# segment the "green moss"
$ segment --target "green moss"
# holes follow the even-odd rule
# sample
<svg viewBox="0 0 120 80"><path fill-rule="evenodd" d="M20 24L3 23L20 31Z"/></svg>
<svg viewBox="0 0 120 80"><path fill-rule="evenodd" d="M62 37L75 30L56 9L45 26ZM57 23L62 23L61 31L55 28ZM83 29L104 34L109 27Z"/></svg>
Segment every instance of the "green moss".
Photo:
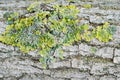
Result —
<svg viewBox="0 0 120 80"><path fill-rule="evenodd" d="M88 9L92 8L92 5L90 4L84 4L81 6Z"/></svg>
<svg viewBox="0 0 120 80"><path fill-rule="evenodd" d="M97 50L97 48L95 47L91 47L90 52L94 54Z"/></svg>
<svg viewBox="0 0 120 80"><path fill-rule="evenodd" d="M6 44L12 45L18 47L23 53L27 53L30 51L38 49L37 50L41 57L40 60L43 64L45 68L46 67L46 63L47 64L54 60L54 55L55 51L59 51L55 54L58 54L61 59L63 59L62 54L62 46L71 45L75 42L78 42L82 40L88 41L88 42L95 38L103 42L107 42L110 40L112 40L112 35L114 35L110 32L112 31L108 23L106 23L102 26L95 28L91 31L89 29L89 24L79 25L79 20L77 16L77 15L79 12L79 10L75 7L77 6L71 5L62 6L60 5L53 5L54 11L49 11L37 10L36 14L33 16L32 16L25 18L19 18L18 19L19 15L14 17L12 13L12 18L11 20L8 20L10 16L4 15L8 17L6 19L7 21L11 21L12 20L12 23L8 24L8 25L5 32L0 35L0 41ZM34 10L36 10L35 7L31 7L31 5L28 9L29 12L31 12ZM11 19L11 16L10 17Z"/></svg>
<svg viewBox="0 0 120 80"><path fill-rule="evenodd" d="M88 63L92 62L97 63L112 63L112 60L110 59L106 59L98 57L86 57L86 59L88 62Z"/></svg>

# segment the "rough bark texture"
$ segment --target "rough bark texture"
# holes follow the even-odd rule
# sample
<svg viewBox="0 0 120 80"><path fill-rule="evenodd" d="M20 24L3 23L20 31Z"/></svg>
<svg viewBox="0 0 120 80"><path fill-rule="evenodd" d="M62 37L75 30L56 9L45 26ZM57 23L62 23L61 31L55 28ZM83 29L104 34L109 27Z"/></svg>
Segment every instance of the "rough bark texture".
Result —
<svg viewBox="0 0 120 80"><path fill-rule="evenodd" d="M81 24L85 23L89 23L92 26L99 25L107 21L111 23L111 25L115 25L117 29L116 33L113 36L113 40L108 43L102 43L96 40L91 41L89 44L84 42L77 45L62 48L64 49L64 55L65 59L61 61L59 60L56 62L49 65L49 69L43 69L40 62L38 60L38 55L36 55L36 52L30 52L30 54L24 54L19 52L18 49L11 46L0 43L0 80L120 80L120 1L118 0L76 0L77 2L70 4L75 4L80 10L79 17L81 20ZM29 4L33 2L34 1L26 0L0 0L0 35L5 29L6 25L3 18L3 14L7 11L17 11L21 13L21 14L25 14L26 12L26 8ZM91 4L93 8L88 9L81 7L85 4ZM63 0L59 0L55 3L52 4L54 4L58 3L63 4L67 4L67 2ZM93 49L94 47L95 51L91 49Z"/></svg>

